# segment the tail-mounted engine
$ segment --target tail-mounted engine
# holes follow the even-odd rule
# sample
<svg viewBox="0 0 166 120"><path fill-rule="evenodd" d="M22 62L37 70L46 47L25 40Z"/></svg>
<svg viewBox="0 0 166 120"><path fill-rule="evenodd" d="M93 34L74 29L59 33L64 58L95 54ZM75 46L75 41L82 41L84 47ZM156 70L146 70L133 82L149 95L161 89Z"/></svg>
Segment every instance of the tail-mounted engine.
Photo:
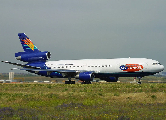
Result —
<svg viewBox="0 0 166 120"><path fill-rule="evenodd" d="M51 55L51 53L47 51L43 52L35 52L31 53L25 52L21 52L15 53L15 55L16 59L24 62L28 62L41 61L45 61L49 59L50 59Z"/></svg>

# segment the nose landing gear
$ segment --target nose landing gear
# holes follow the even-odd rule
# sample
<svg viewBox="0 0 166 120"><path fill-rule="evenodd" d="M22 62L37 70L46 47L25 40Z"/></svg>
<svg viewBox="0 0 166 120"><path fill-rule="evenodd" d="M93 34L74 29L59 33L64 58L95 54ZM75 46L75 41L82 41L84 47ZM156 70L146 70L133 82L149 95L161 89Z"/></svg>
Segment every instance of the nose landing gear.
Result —
<svg viewBox="0 0 166 120"><path fill-rule="evenodd" d="M138 77L139 81L138 80L138 84L141 84L141 78L143 77Z"/></svg>

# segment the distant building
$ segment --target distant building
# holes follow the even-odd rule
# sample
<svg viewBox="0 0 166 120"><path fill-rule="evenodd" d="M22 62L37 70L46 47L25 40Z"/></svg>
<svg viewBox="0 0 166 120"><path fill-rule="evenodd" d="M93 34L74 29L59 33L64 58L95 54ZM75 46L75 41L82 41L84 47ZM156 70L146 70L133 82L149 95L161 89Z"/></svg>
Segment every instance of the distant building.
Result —
<svg viewBox="0 0 166 120"><path fill-rule="evenodd" d="M14 72L9 72L9 80L14 80Z"/></svg>

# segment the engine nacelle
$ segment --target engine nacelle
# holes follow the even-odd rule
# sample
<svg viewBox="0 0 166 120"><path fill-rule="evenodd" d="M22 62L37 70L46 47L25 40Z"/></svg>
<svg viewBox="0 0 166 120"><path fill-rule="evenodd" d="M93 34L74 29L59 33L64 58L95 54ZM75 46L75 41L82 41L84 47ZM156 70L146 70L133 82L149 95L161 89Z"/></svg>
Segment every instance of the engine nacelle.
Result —
<svg viewBox="0 0 166 120"><path fill-rule="evenodd" d="M93 79L93 77L92 72L83 72L79 73L79 74L75 76L75 78L83 81L92 81Z"/></svg>
<svg viewBox="0 0 166 120"><path fill-rule="evenodd" d="M50 59L51 55L51 53L47 51L43 52L37 52L31 53L21 52L15 53L15 55L16 59L24 62L28 62L41 61L45 61L49 59Z"/></svg>

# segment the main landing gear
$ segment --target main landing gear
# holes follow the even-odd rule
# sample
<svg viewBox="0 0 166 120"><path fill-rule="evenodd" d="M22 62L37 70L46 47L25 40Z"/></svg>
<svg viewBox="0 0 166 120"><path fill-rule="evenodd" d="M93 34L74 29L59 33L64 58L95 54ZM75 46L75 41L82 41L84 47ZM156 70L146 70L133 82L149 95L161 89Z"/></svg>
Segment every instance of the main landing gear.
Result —
<svg viewBox="0 0 166 120"><path fill-rule="evenodd" d="M68 77L68 81L65 81L65 84L75 84L75 81L71 81L71 77Z"/></svg>
<svg viewBox="0 0 166 120"><path fill-rule="evenodd" d="M89 81L84 81L80 84L91 84L91 82Z"/></svg>
<svg viewBox="0 0 166 120"><path fill-rule="evenodd" d="M143 77L138 77L139 81L138 80L138 84L141 84L141 78Z"/></svg>

